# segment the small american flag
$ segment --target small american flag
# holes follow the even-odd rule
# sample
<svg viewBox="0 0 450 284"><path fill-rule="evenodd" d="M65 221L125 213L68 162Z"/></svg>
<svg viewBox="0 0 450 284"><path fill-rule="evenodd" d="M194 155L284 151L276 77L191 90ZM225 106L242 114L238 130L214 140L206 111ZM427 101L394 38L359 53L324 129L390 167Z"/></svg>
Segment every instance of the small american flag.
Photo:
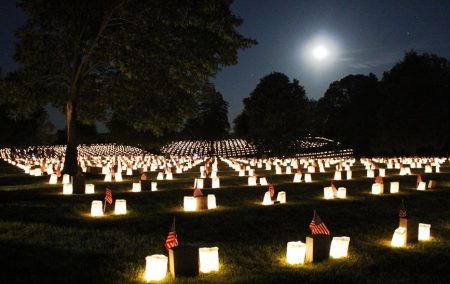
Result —
<svg viewBox="0 0 450 284"><path fill-rule="evenodd" d="M421 181L422 183L422 179L421 175L418 175L417 177L416 184L419 185L420 183Z"/></svg>
<svg viewBox="0 0 450 284"><path fill-rule="evenodd" d="M110 204L112 204L113 201L111 189L108 187L106 188L105 197L105 201Z"/></svg>
<svg viewBox="0 0 450 284"><path fill-rule="evenodd" d="M165 242L165 247L168 251L171 248L176 247L178 246L178 242L177 235L175 229L175 218L174 216L172 225Z"/></svg>
<svg viewBox="0 0 450 284"><path fill-rule="evenodd" d="M270 183L268 187L268 189L271 199L273 199L275 195L275 189L272 183Z"/></svg>
<svg viewBox="0 0 450 284"><path fill-rule="evenodd" d="M199 189L201 188L195 187L193 195L194 197L198 197L203 196L203 194L201 190Z"/></svg>
<svg viewBox="0 0 450 284"><path fill-rule="evenodd" d="M402 200L402 202L401 206L399 210L399 217L402 218L407 218L407 209L405 205L404 200Z"/></svg>
<svg viewBox="0 0 450 284"><path fill-rule="evenodd" d="M314 211L314 215L312 220L309 226L310 229L312 234L314 235L315 234L330 235L330 232L315 210Z"/></svg>
<svg viewBox="0 0 450 284"><path fill-rule="evenodd" d="M336 196L337 196L338 191L336 187L333 182L331 182L331 186L333 191L333 195Z"/></svg>
<svg viewBox="0 0 450 284"><path fill-rule="evenodd" d="M383 184L384 182L383 183L383 179L379 174L375 179L375 183L379 184Z"/></svg>

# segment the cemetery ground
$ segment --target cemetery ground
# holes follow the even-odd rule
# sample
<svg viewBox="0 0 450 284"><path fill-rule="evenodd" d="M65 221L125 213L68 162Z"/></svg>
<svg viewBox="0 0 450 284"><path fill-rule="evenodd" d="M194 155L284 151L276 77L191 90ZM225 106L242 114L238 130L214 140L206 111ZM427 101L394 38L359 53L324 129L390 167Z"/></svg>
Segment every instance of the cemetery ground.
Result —
<svg viewBox="0 0 450 284"><path fill-rule="evenodd" d="M386 170L385 184L391 181L400 181L400 192L395 194L371 195L371 186L375 179L366 177L364 166L358 162L354 163L352 180L335 181L336 186L347 187L347 199L324 200L322 189L330 184L334 171L313 174L313 183L292 183L293 175L275 175L271 172L256 168L256 175L265 177L274 184L277 191L286 191L287 203L268 206L261 205L267 186L247 187L247 177L241 177L224 163L219 161L220 189L203 189L204 194L216 194L217 209L198 212L183 212L183 196L192 196L194 178L200 176L198 166L182 174L174 174L173 181L158 181L158 192L131 192L132 182L138 182L139 176L124 176L124 182L104 183L102 175L86 174L87 183L95 183L95 195L62 195L62 184L48 185L48 176L33 177L2 161L0 165L0 261L2 283L144 283L145 256L156 254L167 254L164 245L174 215L179 243L204 247L219 246L220 272L199 275L195 278L170 279L168 275L162 283L450 283L449 263L450 255L450 169L448 161L442 166L440 174L423 174L423 169L412 169L413 176L398 176L398 170ZM330 259L320 263L297 265L289 265L286 261L286 246L288 241L303 241L310 232L308 227L315 208L334 236L347 236L351 237L348 258ZM419 222L431 224L431 240L399 248L391 248L390 243L394 231L398 226L398 211L402 198L406 201L409 215L416 217ZM104 200L105 188L108 184L112 190L113 198L126 199L128 215L118 216L113 215L113 205L107 205L107 216L96 218L90 216L90 207L93 200ZM437 182L436 187L425 191L416 191L416 176L419 172L425 181L432 179ZM150 173L150 179L156 179L156 173Z"/></svg>

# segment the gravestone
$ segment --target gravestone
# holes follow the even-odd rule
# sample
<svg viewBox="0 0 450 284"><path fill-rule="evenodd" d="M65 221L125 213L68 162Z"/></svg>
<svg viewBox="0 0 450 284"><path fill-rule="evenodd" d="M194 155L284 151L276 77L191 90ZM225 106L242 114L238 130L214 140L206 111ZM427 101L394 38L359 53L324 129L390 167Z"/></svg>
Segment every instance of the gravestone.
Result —
<svg viewBox="0 0 450 284"><path fill-rule="evenodd" d="M195 209L200 210L204 210L208 209L207 202L207 196L197 196L199 197L195 197L196 201L197 208Z"/></svg>
<svg viewBox="0 0 450 284"><path fill-rule="evenodd" d="M317 235L311 235L306 237L306 248L305 263L312 263L319 262L325 260L329 258L329 254L331 243L331 236L329 235L315 234Z"/></svg>
<svg viewBox="0 0 450 284"><path fill-rule="evenodd" d="M407 243L409 244L418 242L418 221L414 218L399 218L399 227L402 227L406 229L406 233L407 237L406 242Z"/></svg>
<svg viewBox="0 0 450 284"><path fill-rule="evenodd" d="M151 185L152 181L150 180L140 180L141 190L144 191L151 191Z"/></svg>
<svg viewBox="0 0 450 284"><path fill-rule="evenodd" d="M180 246L173 248L169 249L169 271L173 278L180 277L191 277L198 276L199 272L199 248L194 246Z"/></svg>

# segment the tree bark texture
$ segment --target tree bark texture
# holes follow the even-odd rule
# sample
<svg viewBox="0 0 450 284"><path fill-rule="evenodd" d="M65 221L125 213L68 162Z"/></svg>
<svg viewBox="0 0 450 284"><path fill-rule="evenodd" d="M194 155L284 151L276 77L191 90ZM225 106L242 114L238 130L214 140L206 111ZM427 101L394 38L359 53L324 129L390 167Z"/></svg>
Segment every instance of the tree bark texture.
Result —
<svg viewBox="0 0 450 284"><path fill-rule="evenodd" d="M77 123L77 111L76 100L71 100L67 103L66 116L67 138L67 146L65 156L65 160L63 169L62 173L67 174L75 176L78 170L77 143L76 129ZM78 92L78 89L73 91Z"/></svg>

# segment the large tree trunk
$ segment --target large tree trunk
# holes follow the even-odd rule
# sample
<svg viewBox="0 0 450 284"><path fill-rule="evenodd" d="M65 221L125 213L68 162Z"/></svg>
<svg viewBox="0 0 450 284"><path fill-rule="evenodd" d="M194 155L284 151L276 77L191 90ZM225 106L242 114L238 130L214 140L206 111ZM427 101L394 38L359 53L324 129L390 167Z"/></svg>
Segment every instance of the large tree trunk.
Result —
<svg viewBox="0 0 450 284"><path fill-rule="evenodd" d="M75 176L78 170L77 147L78 146L77 139L76 131L77 123L77 112L76 95L71 98L67 104L66 115L67 139L67 146L65 155L65 159L63 171L64 174L68 174L72 176ZM79 90L77 86L73 91L77 94Z"/></svg>

